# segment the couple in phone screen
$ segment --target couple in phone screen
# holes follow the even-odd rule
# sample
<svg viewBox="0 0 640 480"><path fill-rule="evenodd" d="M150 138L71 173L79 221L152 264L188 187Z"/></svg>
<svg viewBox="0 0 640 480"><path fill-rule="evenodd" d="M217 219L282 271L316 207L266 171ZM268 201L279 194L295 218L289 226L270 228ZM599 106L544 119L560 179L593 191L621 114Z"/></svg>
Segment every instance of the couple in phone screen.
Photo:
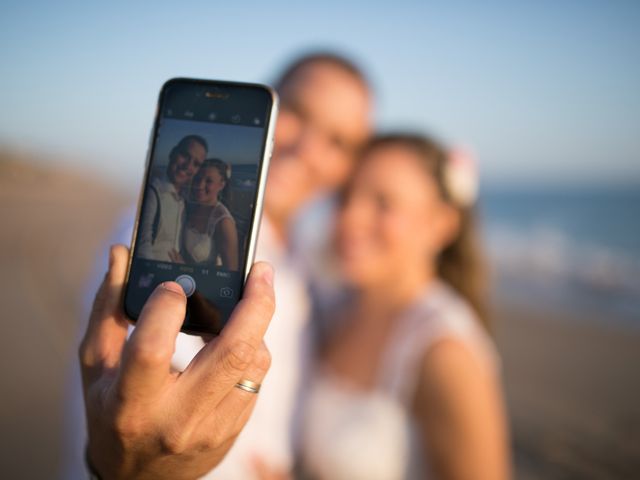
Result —
<svg viewBox="0 0 640 480"><path fill-rule="evenodd" d="M186 135L170 151L166 170L152 179L147 192L142 214L137 254L143 258L165 262L215 265L231 270L238 270L238 237L234 219L224 201L231 175L230 166L218 158L207 158L209 146L206 140L198 135Z"/></svg>

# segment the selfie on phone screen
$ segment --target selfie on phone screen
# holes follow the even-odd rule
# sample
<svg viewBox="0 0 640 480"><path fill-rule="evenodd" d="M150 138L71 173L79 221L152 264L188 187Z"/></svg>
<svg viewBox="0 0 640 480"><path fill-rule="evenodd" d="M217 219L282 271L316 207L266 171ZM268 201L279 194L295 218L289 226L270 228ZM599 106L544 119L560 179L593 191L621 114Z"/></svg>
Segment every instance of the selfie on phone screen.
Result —
<svg viewBox="0 0 640 480"><path fill-rule="evenodd" d="M169 83L163 90L152 144L133 253L125 304L129 316L135 319L154 288L163 281L175 281L181 285L189 299L184 329L197 332L218 333L240 297L252 238L259 220L258 195L272 102L269 90L256 87L204 83L182 80Z"/></svg>

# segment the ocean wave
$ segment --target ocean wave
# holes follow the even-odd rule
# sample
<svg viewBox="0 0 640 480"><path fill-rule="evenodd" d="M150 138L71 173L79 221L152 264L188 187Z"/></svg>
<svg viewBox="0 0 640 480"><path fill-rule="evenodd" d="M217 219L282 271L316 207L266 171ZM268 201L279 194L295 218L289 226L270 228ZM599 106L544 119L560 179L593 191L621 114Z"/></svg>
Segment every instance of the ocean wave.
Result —
<svg viewBox="0 0 640 480"><path fill-rule="evenodd" d="M511 225L493 224L487 230L487 244L491 262L499 275L546 282L567 283L600 291L623 293L640 297L640 257L619 250L589 242L588 239L576 239L566 232L548 225L537 225L526 228L517 228Z"/></svg>

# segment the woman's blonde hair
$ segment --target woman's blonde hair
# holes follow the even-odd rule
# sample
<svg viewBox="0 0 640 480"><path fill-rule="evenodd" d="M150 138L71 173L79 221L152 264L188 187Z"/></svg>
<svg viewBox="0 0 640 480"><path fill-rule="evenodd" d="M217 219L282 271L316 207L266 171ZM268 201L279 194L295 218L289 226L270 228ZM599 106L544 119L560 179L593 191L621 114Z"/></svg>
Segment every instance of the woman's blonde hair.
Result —
<svg viewBox="0 0 640 480"><path fill-rule="evenodd" d="M437 261L437 275L446 282L470 304L484 327L489 330L489 322L487 304L488 278L486 274L486 267L477 230L475 206L464 206L455 202L452 193L447 189L446 172L448 157L447 151L437 142L423 135L417 134L395 133L376 136L366 144L360 156L361 160L374 150L385 147L401 147L413 152L427 173L434 179L442 199L458 210L460 217L460 224L458 233L451 243L440 254Z"/></svg>

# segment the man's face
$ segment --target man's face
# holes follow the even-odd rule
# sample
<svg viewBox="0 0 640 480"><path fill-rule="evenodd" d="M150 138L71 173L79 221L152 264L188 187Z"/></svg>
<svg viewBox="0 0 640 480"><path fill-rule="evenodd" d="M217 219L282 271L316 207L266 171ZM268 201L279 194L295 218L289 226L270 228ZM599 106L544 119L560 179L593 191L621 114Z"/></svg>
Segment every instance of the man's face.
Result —
<svg viewBox="0 0 640 480"><path fill-rule="evenodd" d="M204 161L206 156L206 151L203 145L196 141L191 141L186 148L178 150L170 162L168 168L167 173L170 181L179 189L188 185Z"/></svg>
<svg viewBox="0 0 640 480"><path fill-rule="evenodd" d="M283 87L281 93L281 108L275 135L275 146L269 174L266 195L267 212L275 217L288 218L309 199L315 196L338 188L350 174L357 148L366 140L370 130L370 97L366 87L350 73L332 64L318 62L301 68Z"/></svg>

